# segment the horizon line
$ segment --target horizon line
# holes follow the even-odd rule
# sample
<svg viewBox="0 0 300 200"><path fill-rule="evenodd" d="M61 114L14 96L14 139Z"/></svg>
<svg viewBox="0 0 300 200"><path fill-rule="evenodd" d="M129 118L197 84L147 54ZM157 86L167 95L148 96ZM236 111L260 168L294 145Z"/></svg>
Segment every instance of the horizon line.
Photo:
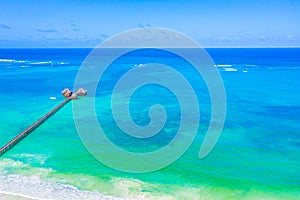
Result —
<svg viewBox="0 0 300 200"><path fill-rule="evenodd" d="M235 49L240 49L261 48L296 48L300 48L300 46L199 46L205 49L210 48L208 49L217 48L221 48L225 49L226 48L230 49L237 48ZM0 49L93 49L98 47L0 47ZM150 47L148 48L152 48L154 47Z"/></svg>

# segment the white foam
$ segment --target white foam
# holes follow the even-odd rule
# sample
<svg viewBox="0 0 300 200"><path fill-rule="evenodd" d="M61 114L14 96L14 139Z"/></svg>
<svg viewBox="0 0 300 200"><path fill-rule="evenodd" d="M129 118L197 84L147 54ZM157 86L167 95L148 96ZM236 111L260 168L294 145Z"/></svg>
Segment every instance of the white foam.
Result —
<svg viewBox="0 0 300 200"><path fill-rule="evenodd" d="M134 67L141 67L145 65L143 64L137 64L139 65L135 64Z"/></svg>
<svg viewBox="0 0 300 200"><path fill-rule="evenodd" d="M44 65L49 64L53 65L51 64L61 65L65 65L70 64L66 62L62 62L48 61L31 61L21 60L5 59L0 59L0 64L1 62L4 63L22 63L34 65ZM23 66L20 67L30 67L25 65Z"/></svg>
<svg viewBox="0 0 300 200"><path fill-rule="evenodd" d="M50 97L51 100L56 100L58 98L54 97Z"/></svg>
<svg viewBox="0 0 300 200"><path fill-rule="evenodd" d="M219 66L219 64L215 66L220 67L232 67L232 65L228 64L220 64Z"/></svg>
<svg viewBox="0 0 300 200"><path fill-rule="evenodd" d="M15 60L7 59L0 59L0 62L15 62Z"/></svg>
<svg viewBox="0 0 300 200"><path fill-rule="evenodd" d="M51 64L53 62L51 61L41 61L39 62L30 62L30 64L37 65Z"/></svg>
<svg viewBox="0 0 300 200"><path fill-rule="evenodd" d="M39 168L33 167L27 164L9 159L2 159L0 162L0 200L2 195L11 195L10 199L18 199L22 197L32 199L50 199L61 200L70 199L74 200L91 199L96 200L109 199L116 200L127 199L133 200L148 199L146 200L162 199L169 200L179 198L177 199L182 199L190 193L190 199L194 199L199 196L195 190L191 188L183 188L178 186L171 191L169 191L169 186L144 182L136 179L126 178L119 178L115 177L110 180L106 180L103 182L96 177L91 177L84 175L78 175L74 176L59 174L52 169ZM95 184L99 186L97 191L105 191L106 193L116 195L114 196L105 195L96 191L81 190L72 185L80 185L84 187L90 187L86 185L91 184L93 189ZM17 174L10 174L13 172L21 173L23 175ZM31 156L31 154L25 154L22 156ZM57 174L60 178L52 175ZM65 183L70 183L71 185Z"/></svg>
<svg viewBox="0 0 300 200"><path fill-rule="evenodd" d="M60 65L65 65L70 63L62 62L57 63Z"/></svg>
<svg viewBox="0 0 300 200"><path fill-rule="evenodd" d="M90 191L80 190L73 186L56 183L47 182L43 180L38 176L23 176L13 174L15 175L0 176L0 180L1 190L0 194L7 194L11 195L24 197L32 199L53 199L60 200L71 199L73 200L90 199L100 200L105 199L120 199L120 198L109 196L104 195L100 193Z"/></svg>
<svg viewBox="0 0 300 200"><path fill-rule="evenodd" d="M199 199L199 189L191 187L185 187L173 185L171 191L169 186L165 184L155 184L141 181L136 179L124 178L113 178L112 181L114 190L119 191L121 195L126 197L127 199L136 200L145 199L149 200L162 199L166 200L181 199Z"/></svg>
<svg viewBox="0 0 300 200"><path fill-rule="evenodd" d="M46 180L40 177L51 177L51 174L55 172L51 169L36 168L24 163L10 159L0 159L0 199L4 194L4 197L9 196L9 199L19 199L20 197L24 198L33 199L54 199L58 200L73 199L71 200L92 199L98 200L107 199L121 199L121 198L105 195L98 192L83 190L81 190L71 185L59 183L51 179ZM21 172L26 175L13 174L9 174L8 171ZM24 154L24 156L31 156L31 154Z"/></svg>
<svg viewBox="0 0 300 200"><path fill-rule="evenodd" d="M249 71L247 70L243 70L244 73L247 73Z"/></svg>
<svg viewBox="0 0 300 200"><path fill-rule="evenodd" d="M238 70L234 68L224 68L224 71L231 72L236 72Z"/></svg>
<svg viewBox="0 0 300 200"><path fill-rule="evenodd" d="M11 62L18 63L25 63L28 61L20 60L6 59L0 59L0 62L4 62L13 63Z"/></svg>

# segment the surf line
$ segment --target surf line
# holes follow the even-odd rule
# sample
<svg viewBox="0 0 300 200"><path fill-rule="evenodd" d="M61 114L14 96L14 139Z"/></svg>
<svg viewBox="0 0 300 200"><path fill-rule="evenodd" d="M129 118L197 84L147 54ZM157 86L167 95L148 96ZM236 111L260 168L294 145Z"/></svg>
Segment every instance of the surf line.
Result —
<svg viewBox="0 0 300 200"><path fill-rule="evenodd" d="M62 93L66 98L63 102L58 105L42 117L36 121L26 129L15 137L1 148L0 151L0 156L1 156L16 145L19 142L42 124L65 105L73 99L76 99L78 95L79 96L86 96L87 93L85 89L80 88L77 92L73 93L67 88L63 90Z"/></svg>
<svg viewBox="0 0 300 200"><path fill-rule="evenodd" d="M47 200L45 199L44 199L36 197L29 196L17 193L10 192L0 191L0 197L2 193L2 195L5 195L19 197L26 198L24 199L37 200Z"/></svg>

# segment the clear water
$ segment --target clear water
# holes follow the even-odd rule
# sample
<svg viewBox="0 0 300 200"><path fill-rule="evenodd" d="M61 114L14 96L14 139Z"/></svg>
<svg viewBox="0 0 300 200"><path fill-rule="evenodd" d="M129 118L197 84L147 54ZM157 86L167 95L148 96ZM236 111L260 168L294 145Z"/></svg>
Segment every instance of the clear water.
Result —
<svg viewBox="0 0 300 200"><path fill-rule="evenodd" d="M133 118L137 124L144 125L148 123L147 108L154 103L162 103L168 111L168 121L164 130L168 133L143 143L126 136L119 131L114 123L109 110L110 92L117 79L125 72L134 66L152 61L171 65L189 78L204 94L200 94L201 122L197 137L187 152L173 164L159 171L143 174L133 174L120 172L107 167L91 156L81 142L75 128L72 112L72 105L68 104L11 150L0 158L0 196L2 191L25 194L33 197L63 199L64 195L73 195L73 199L105 198L101 194L117 197L142 198L188 199L298 199L300 195L300 80L300 49L289 49L206 49L217 65L223 79L227 96L227 117L222 135L213 151L204 159L198 159L198 152L210 118L209 95L202 80L193 76L193 72L186 63L158 51L149 51L131 55L115 62L106 73L105 80L106 88L98 91L96 105L97 115L104 125L109 137L117 144L132 151L149 151L167 144L177 131L179 118L178 103L169 90L156 86L147 86L134 94L130 107ZM0 128L1 132L0 145L3 145L28 126L63 100L60 91L66 87L72 88L75 77L81 63L91 49L0 49ZM84 99L71 103L84 103ZM50 97L57 97L52 101Z"/></svg>

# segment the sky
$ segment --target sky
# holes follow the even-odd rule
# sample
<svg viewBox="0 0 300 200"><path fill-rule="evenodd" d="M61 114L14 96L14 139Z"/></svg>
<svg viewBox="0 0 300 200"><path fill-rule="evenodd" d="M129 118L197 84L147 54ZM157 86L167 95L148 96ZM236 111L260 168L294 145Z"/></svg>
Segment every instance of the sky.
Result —
<svg viewBox="0 0 300 200"><path fill-rule="evenodd" d="M193 38L201 45L205 47L293 47L300 46L300 1L294 0L280 0L266 1L251 0L247 1L237 0L222 1L218 0L210 1L169 0L135 1L120 1L64 0L41 1L33 0L0 0L0 48L38 48L43 47L47 48L86 47L93 48L109 37L124 31L136 28L157 27L173 29Z"/></svg>

